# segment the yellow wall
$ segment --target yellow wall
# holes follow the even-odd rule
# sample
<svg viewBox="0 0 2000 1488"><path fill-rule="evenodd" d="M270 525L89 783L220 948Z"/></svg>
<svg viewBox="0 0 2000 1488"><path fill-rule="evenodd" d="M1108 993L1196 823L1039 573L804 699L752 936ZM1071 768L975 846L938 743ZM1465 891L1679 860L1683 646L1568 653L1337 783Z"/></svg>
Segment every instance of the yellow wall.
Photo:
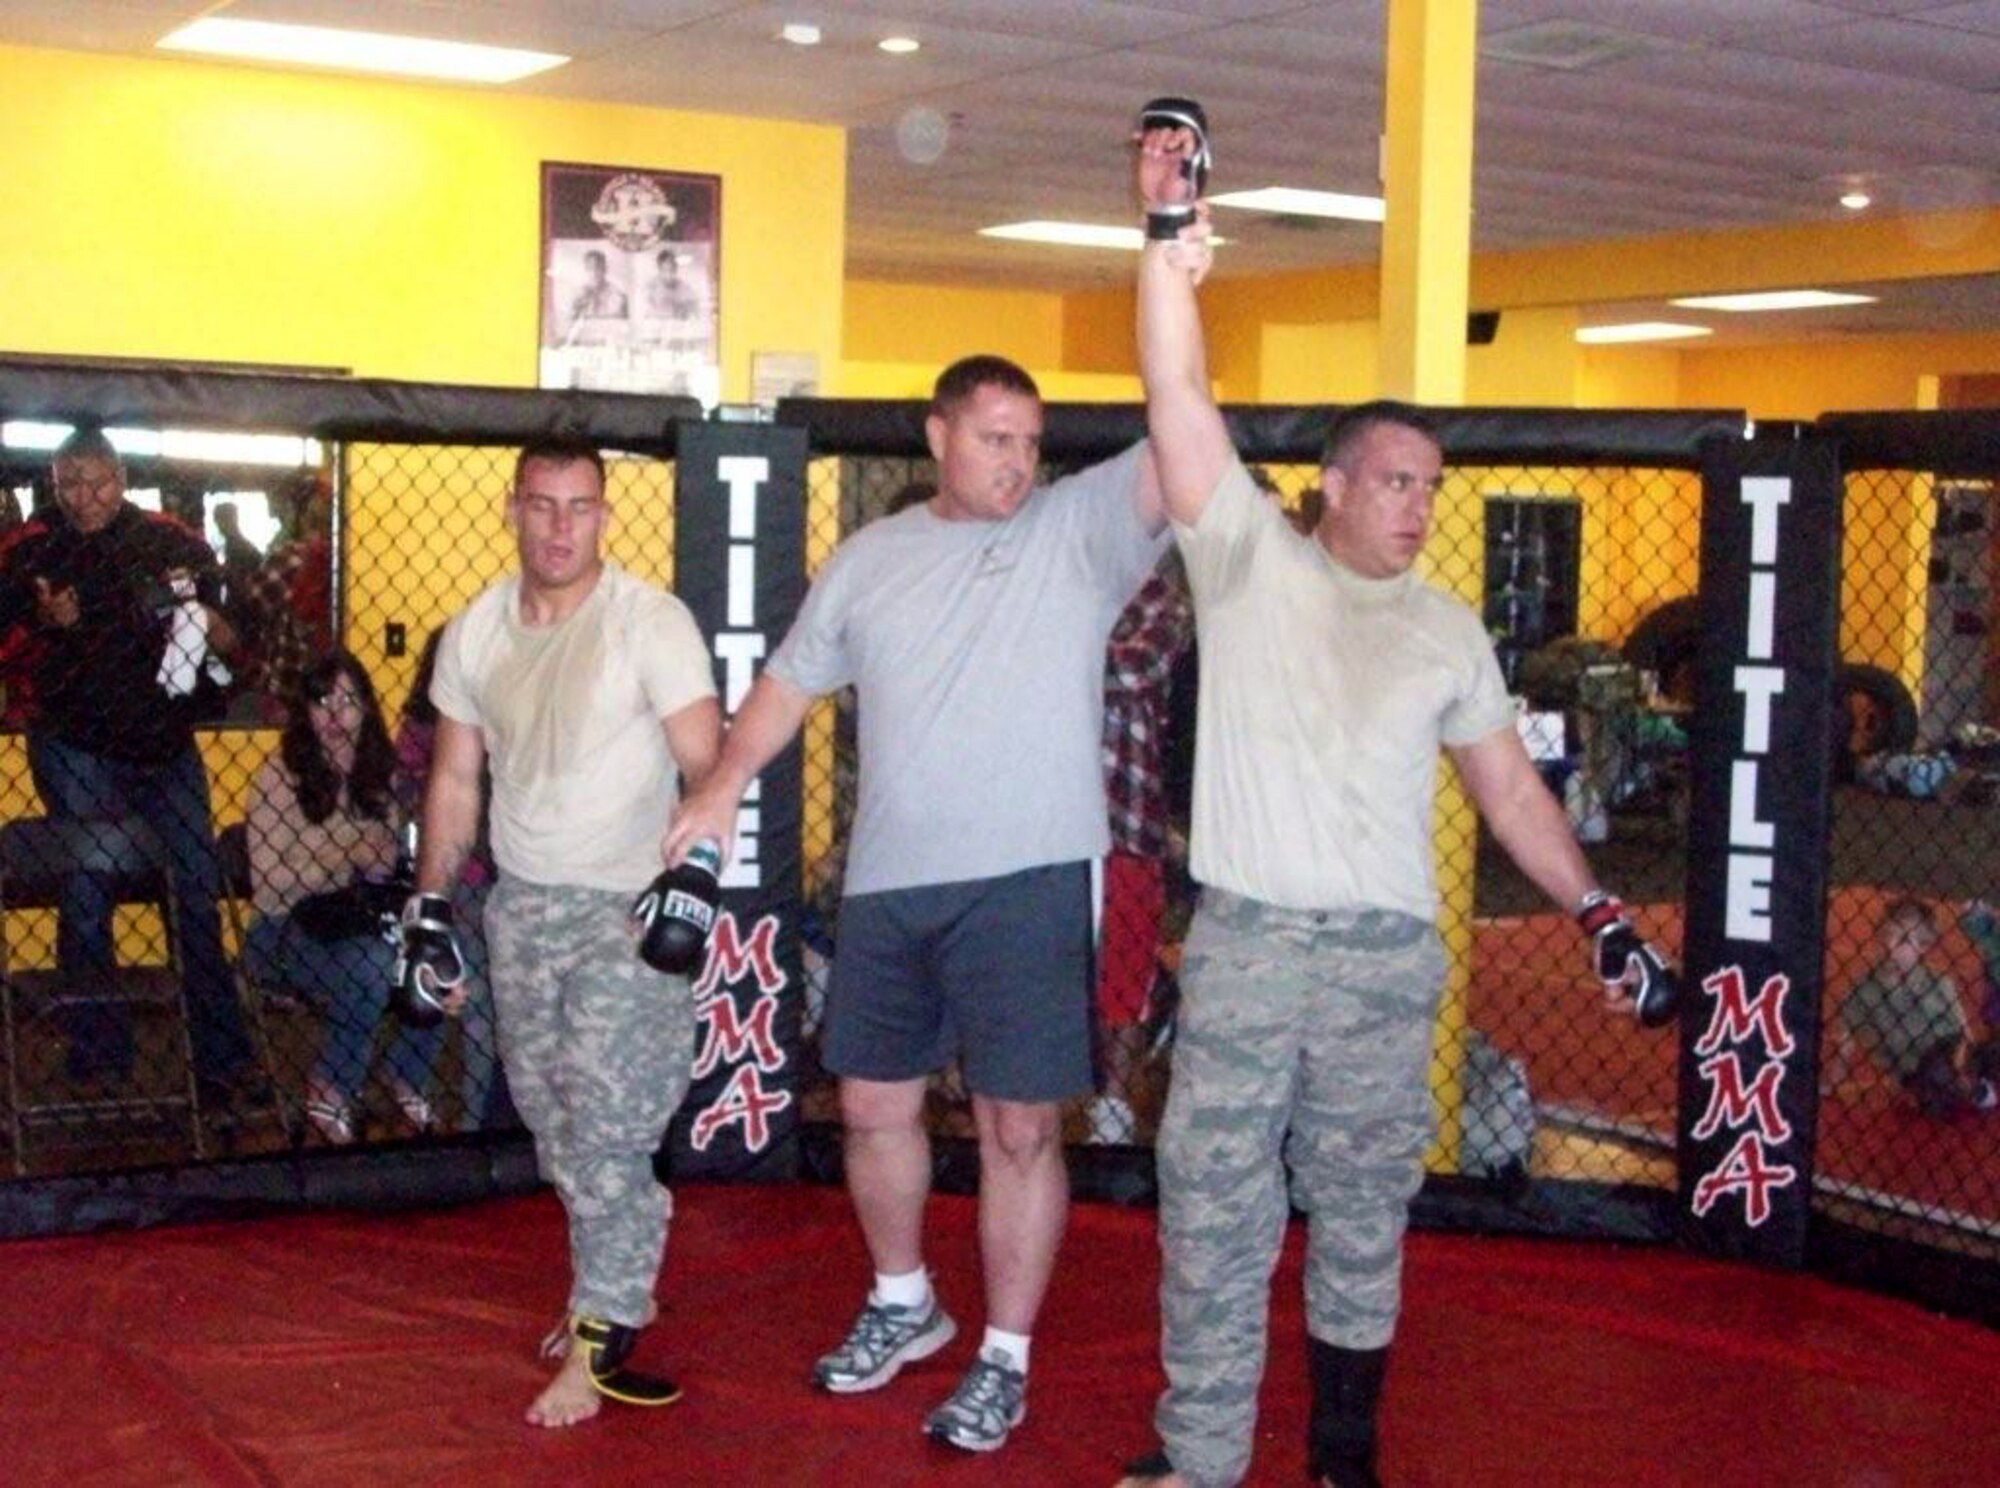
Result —
<svg viewBox="0 0 2000 1488"><path fill-rule="evenodd" d="M1576 403L1579 408L1615 409L1650 408L1664 409L1699 405L1683 404L1681 388L1682 353L1659 347L1632 346L1628 347L1580 347L1577 363Z"/></svg>
<svg viewBox="0 0 2000 1488"><path fill-rule="evenodd" d="M1379 331L1374 319L1303 324L1269 323L1261 327L1259 401L1277 405L1361 402L1375 396L1379 383Z"/></svg>
<svg viewBox="0 0 2000 1488"><path fill-rule="evenodd" d="M831 368L840 354L845 181L844 133L835 128L247 68L0 47L0 97L7 99L8 159L0 178L1 343L7 350L340 366L364 375L532 387L538 340L539 166L547 160L714 173L722 178L721 348L724 398L747 398L750 355L759 350L809 351Z"/></svg>
<svg viewBox="0 0 2000 1488"><path fill-rule="evenodd" d="M2000 335L1914 335L1837 341L1691 350L1680 352L1680 389L1684 407L1743 407L1754 417L1769 419L1806 419L1834 411L1913 410L1926 406L1922 393L1923 379L1938 375L2000 372Z"/></svg>
<svg viewBox="0 0 2000 1488"><path fill-rule="evenodd" d="M1716 292L1795 287L1804 281L1822 288L1865 281L2000 272L2000 210L1984 210L1687 234L1480 255L1472 263L1472 304L1489 308L1599 302Z"/></svg>
<svg viewBox="0 0 2000 1488"><path fill-rule="evenodd" d="M1138 401L1142 396L1132 352L1129 301L1120 346L1122 358L1088 358L1072 362L1067 327L1069 303L1061 294L852 280L846 287L843 353L833 391L841 397L928 398L938 370L961 357L980 351L1005 356L1031 372L1048 401Z"/></svg>
<svg viewBox="0 0 2000 1488"><path fill-rule="evenodd" d="M1472 261L1472 305L1503 311L1498 341L1468 354L1468 403L1647 408L1743 407L1759 418L1802 418L1837 409L1916 408L1918 379L1924 375L2000 372L2000 335L1885 337L1735 349L1585 348L1568 340L1578 306L1616 299L1809 282L1825 285L1948 274L2000 273L2000 211L1990 210L1675 237L1479 256ZM1375 346L1378 300L1375 268L1370 265L1245 278L1217 277L1203 291L1212 375L1229 401L1286 403L1372 396L1377 385L1353 364ZM1063 365L1096 371L1134 371L1132 292L1122 288L1069 295L1064 308Z"/></svg>
<svg viewBox="0 0 2000 1488"><path fill-rule="evenodd" d="M839 396L872 398L929 399L938 373L956 355L939 361L913 362L844 361L839 368ZM1072 371L1029 363L1023 366L1034 378L1046 402L1139 402L1144 395L1136 374L1105 374ZM978 343L968 343L965 353Z"/></svg>
<svg viewBox="0 0 2000 1488"><path fill-rule="evenodd" d="M1572 407L1576 401L1579 345L1573 340L1578 317L1573 307L1511 309L1502 315L1495 340L1489 345L1468 348L1465 403L1474 406L1540 407Z"/></svg>
<svg viewBox="0 0 2000 1488"><path fill-rule="evenodd" d="M975 351L1001 355L1029 369L1056 369L1063 365L1063 296L1053 293L849 280L843 319L843 354L855 362L931 363L934 369Z"/></svg>

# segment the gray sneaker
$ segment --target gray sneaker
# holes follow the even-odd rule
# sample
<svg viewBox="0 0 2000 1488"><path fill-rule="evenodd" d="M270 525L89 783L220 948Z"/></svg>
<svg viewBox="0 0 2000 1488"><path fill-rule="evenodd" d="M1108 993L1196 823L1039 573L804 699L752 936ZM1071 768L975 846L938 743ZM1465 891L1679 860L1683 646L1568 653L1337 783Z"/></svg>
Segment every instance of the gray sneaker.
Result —
<svg viewBox="0 0 2000 1488"><path fill-rule="evenodd" d="M947 1345L956 1334L956 1325L933 1298L926 1310L868 1302L840 1346L816 1362L813 1379L821 1387L833 1393L860 1393L885 1385L906 1364L929 1357Z"/></svg>
<svg viewBox="0 0 2000 1488"><path fill-rule="evenodd" d="M927 1416L923 1428L930 1437L966 1451L989 1452L1005 1444L1010 1431L1025 1419L1025 1373L1010 1368L1004 1354L994 1349L985 1349L972 1364L951 1397Z"/></svg>

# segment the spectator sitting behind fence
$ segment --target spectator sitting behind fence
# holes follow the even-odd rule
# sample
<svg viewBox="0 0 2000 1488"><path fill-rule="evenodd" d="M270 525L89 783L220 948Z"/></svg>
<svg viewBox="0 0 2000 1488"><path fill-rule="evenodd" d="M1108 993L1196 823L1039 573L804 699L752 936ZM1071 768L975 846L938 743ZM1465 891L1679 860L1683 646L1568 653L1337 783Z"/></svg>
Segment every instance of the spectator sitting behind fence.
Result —
<svg viewBox="0 0 2000 1488"><path fill-rule="evenodd" d="M1965 905L1958 918L1959 927L1972 944L1982 963L1981 1016L1990 1039L2000 1038L2000 910L1986 900L1972 900Z"/></svg>
<svg viewBox="0 0 2000 1488"><path fill-rule="evenodd" d="M326 1017L322 1048L308 1084L305 1114L313 1130L335 1146L354 1142L373 1043L389 1001L395 954L381 932L380 912L399 908L399 896L387 884L397 853L391 778L395 759L372 685L357 659L339 651L310 664L288 708L279 750L263 764L251 787L247 832L253 899L259 917L248 932L245 960L258 980L299 993ZM412 1129L425 1132L434 1124L428 1090L444 1029L399 1026L387 1051L397 1104ZM368 880L383 887L370 894Z"/></svg>
<svg viewBox="0 0 2000 1488"><path fill-rule="evenodd" d="M101 430L80 426L58 447L53 460L54 503L8 535L0 550L0 636L23 623L33 628L35 711L27 728L30 770L51 819L144 819L169 863L193 1055L203 1105L221 1115L236 1103L262 1104L269 1096L249 1071L251 1048L220 934L220 872L213 837L207 774L193 737L194 682L216 654L233 650L236 636L220 612L219 570L209 545L175 519L142 511L127 502L123 462ZM104 987L116 968L111 888L101 874L69 874L59 895L58 964L66 983ZM125 1081L135 1060L131 1012L113 998L69 1003L66 1071L73 1080Z"/></svg>
<svg viewBox="0 0 2000 1488"><path fill-rule="evenodd" d="M477 845L467 855L451 897L465 963L465 1000L459 1016L460 1130L514 1124L515 1114L497 1058L496 1030L487 973L488 959L483 923L484 905L496 875L487 834L491 781L483 777ZM394 734L395 771L392 790L406 819L420 819L436 738L439 711L430 697L443 631L442 626L429 634Z"/></svg>
<svg viewBox="0 0 2000 1488"><path fill-rule="evenodd" d="M1901 897L1887 907L1878 930L1882 956L1844 1001L1835 1022L1837 1045L1830 1073L1834 1084L1846 1079L1855 1045L1914 1098L1922 1114L1943 1120L1971 1110L1992 1111L1996 1106L1996 1080L2000 1080L2000 1044L1990 1039L1975 1047L1954 979L1925 962L1940 937L1929 906L1921 900Z"/></svg>

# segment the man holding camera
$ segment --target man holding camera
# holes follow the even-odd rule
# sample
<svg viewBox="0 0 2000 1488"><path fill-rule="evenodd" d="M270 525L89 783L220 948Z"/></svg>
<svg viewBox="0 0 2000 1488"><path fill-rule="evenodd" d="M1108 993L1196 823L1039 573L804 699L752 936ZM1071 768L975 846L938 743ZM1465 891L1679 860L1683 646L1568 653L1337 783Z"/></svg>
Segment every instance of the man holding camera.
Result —
<svg viewBox="0 0 2000 1488"><path fill-rule="evenodd" d="M34 709L27 733L30 770L51 819L108 822L140 817L152 828L169 868L199 1094L210 1113L223 1114L238 1102L269 1099L244 1083L252 1051L221 938L218 905L220 884L206 771L194 740L196 682L215 654L235 649L235 635L221 612L220 570L206 542L171 517L145 512L127 501L123 460L100 429L79 426L57 449L52 464L54 503L11 533L0 551L0 634L22 623L32 632ZM102 873L69 873L61 890L57 962L66 983L79 992L104 992L115 971L112 886ZM66 1006L70 1080L119 1086L131 1076L134 1046L130 1008L109 997L81 997Z"/></svg>

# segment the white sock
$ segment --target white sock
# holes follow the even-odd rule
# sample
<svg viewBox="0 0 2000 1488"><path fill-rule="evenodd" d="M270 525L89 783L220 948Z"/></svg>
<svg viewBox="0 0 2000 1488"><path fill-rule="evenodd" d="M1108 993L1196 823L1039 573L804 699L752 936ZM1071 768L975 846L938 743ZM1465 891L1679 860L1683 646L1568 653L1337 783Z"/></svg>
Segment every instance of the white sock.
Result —
<svg viewBox="0 0 2000 1488"><path fill-rule="evenodd" d="M876 1272L871 1300L879 1305L922 1310L930 1303L932 1295L929 1275L925 1268L920 1267L914 1271L895 1275Z"/></svg>
<svg viewBox="0 0 2000 1488"><path fill-rule="evenodd" d="M1027 1371L1030 1346L1030 1336L1009 1332L989 1326L985 1329L980 1351L982 1355L991 1350L1003 1354L1009 1367L1023 1374Z"/></svg>

